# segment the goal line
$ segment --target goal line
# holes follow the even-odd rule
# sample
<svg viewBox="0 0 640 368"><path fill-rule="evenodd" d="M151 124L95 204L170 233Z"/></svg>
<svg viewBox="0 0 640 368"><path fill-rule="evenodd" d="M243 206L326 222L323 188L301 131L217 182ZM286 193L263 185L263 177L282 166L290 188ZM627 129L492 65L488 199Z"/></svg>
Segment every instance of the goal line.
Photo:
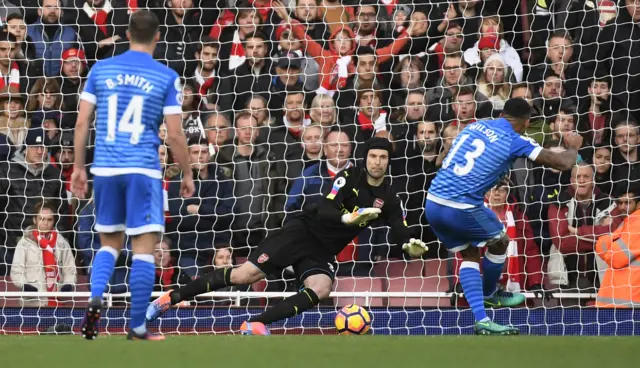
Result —
<svg viewBox="0 0 640 368"><path fill-rule="evenodd" d="M364 299L364 306L369 307L373 298L396 298L419 299L437 299L450 298L453 293L447 292L332 292L329 298L359 298ZM288 297L296 294L292 292L250 292L232 291L230 292L212 292L204 294L198 296L198 298L224 298L234 300L234 306L241 306L242 299L281 298ZM36 292L32 293L14 292L0 292L0 299L35 298L49 298L62 297L68 299L87 299L91 296L91 292ZM593 299L597 296L593 293L554 293L553 296L558 299ZM104 299L107 306L111 306L114 301L125 299L130 297L131 293L123 293L121 294L105 294ZM525 297L529 299L537 298L534 293L524 293ZM164 292L153 292L151 296L155 298L164 294Z"/></svg>

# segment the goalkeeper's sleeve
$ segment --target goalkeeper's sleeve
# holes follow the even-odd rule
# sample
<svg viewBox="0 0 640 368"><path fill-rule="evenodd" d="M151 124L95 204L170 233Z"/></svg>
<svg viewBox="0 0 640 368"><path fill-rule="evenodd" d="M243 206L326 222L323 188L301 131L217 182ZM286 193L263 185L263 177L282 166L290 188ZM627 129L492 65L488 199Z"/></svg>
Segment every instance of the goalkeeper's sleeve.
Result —
<svg viewBox="0 0 640 368"><path fill-rule="evenodd" d="M410 243L411 239L412 239L411 232L405 219L406 217L406 212L401 199L395 194L391 193L388 199L389 206L384 206L382 216L386 223L390 228L392 236L396 246L390 248L390 257L402 257L403 251L403 245Z"/></svg>
<svg viewBox="0 0 640 368"><path fill-rule="evenodd" d="M341 207L344 201L351 195L353 184L354 176L349 174L350 169L345 169L336 175L332 183L331 190L326 196L319 201L317 213L320 221L328 221L334 223L343 223L342 220L343 213L341 211Z"/></svg>

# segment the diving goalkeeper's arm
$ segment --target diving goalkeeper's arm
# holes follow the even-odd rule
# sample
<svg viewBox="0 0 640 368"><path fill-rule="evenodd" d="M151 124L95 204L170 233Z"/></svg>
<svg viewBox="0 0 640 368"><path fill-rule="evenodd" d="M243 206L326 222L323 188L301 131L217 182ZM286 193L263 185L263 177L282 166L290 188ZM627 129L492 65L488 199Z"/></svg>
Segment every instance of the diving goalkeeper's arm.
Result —
<svg viewBox="0 0 640 368"><path fill-rule="evenodd" d="M394 239L397 244L402 247L401 249L412 257L417 258L421 257L428 249L426 245L422 240L412 237L410 230L407 225L405 218L405 210L401 200L396 194L394 197L390 198L390 206L385 206L385 210L382 214L382 217L390 228ZM399 256L400 254L399 247L392 247L390 251L390 256Z"/></svg>

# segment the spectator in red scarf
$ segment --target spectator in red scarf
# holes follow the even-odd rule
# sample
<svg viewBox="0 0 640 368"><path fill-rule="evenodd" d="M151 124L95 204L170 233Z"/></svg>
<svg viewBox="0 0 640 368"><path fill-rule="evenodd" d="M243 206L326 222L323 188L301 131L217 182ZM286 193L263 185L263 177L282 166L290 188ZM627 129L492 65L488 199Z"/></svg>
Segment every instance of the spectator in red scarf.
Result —
<svg viewBox="0 0 640 368"><path fill-rule="evenodd" d="M379 9L376 3L365 0L355 7L354 13L357 20L354 32L356 34L355 41L360 46L368 46L375 49L379 46L379 42L385 39L384 34L378 30L378 13Z"/></svg>
<svg viewBox="0 0 640 368"><path fill-rule="evenodd" d="M462 26L458 23L453 21L448 23L448 25L444 33L445 37L431 46L428 51L436 55L438 59L438 68L442 68L445 56L455 53L459 53L461 51L463 35L462 30Z"/></svg>
<svg viewBox="0 0 640 368"><path fill-rule="evenodd" d="M171 241L168 235L163 235L161 241L156 244L156 248L154 252L154 256L156 268L156 277L154 285L154 291L166 291L186 284L191 281L190 277L181 271L181 267L176 267L173 263L171 255Z"/></svg>
<svg viewBox="0 0 640 368"><path fill-rule="evenodd" d="M232 96L234 102L228 106L219 106L219 111L232 114L245 108L247 101L256 94L261 94L268 102L272 98L268 93L273 81L272 60L267 57L269 48L268 38L263 32L257 32L246 36L245 40L240 44L243 48L243 55L241 60L233 57L230 60L227 52L226 57L224 53L226 43L221 42L222 45L219 57L222 61L229 60L229 64L234 60L241 63L231 71L229 75L224 77L223 85L219 94L226 96ZM222 70L226 69L223 65Z"/></svg>
<svg viewBox="0 0 640 368"><path fill-rule="evenodd" d="M13 92L20 92L20 70L17 62L12 60L18 47L17 40L13 34L6 32L2 32L0 35L0 89L8 88Z"/></svg>
<svg viewBox="0 0 640 368"><path fill-rule="evenodd" d="M364 148L363 143L373 136L384 137L389 137L388 126L388 115L386 111L382 109L382 92L369 84L360 86L362 87L357 92L357 114L354 121L341 120L341 125L355 141L355 157L359 157L363 153L362 149Z"/></svg>
<svg viewBox="0 0 640 368"><path fill-rule="evenodd" d="M15 52L11 55L11 59L17 63L20 70L20 75L21 79L20 84L20 92L24 93L29 90L37 78L43 75L43 60L37 59L35 55L36 51L36 47L32 42L31 38L27 36L27 27L22 15L18 13L12 13L6 18L7 32L16 37L16 43Z"/></svg>
<svg viewBox="0 0 640 368"><path fill-rule="evenodd" d="M283 115L269 131L269 136L268 140L270 144L277 145L284 142L291 143L300 142L300 138L304 127L310 124L311 120L305 116L304 93L299 87L287 90L282 107Z"/></svg>
<svg viewBox="0 0 640 368"><path fill-rule="evenodd" d="M509 181L503 180L485 195L487 205L497 216L504 225L511 240L507 252L508 259L502 282L508 290L515 292L523 290L542 290L542 258L539 248L533 239L533 231L525 214L519 211L518 207L508 202L510 187Z"/></svg>
<svg viewBox="0 0 640 368"><path fill-rule="evenodd" d="M11 270L11 279L15 286L26 292L70 292L74 290L76 281L76 273L75 260L69 244L62 235L58 233L54 227L55 221L55 207L46 201L37 203L34 209L33 224L26 229L24 235L19 241L16 247ZM56 298L31 298L26 295L22 301L25 306L58 306Z"/></svg>
<svg viewBox="0 0 640 368"><path fill-rule="evenodd" d="M389 101L391 92L389 88L383 88L383 86L388 86L388 79L380 72L379 63L379 59L376 52L373 48L365 46L359 46L353 57L355 65L355 73L348 76L344 86L339 89L333 96L337 107L338 107L341 120L349 121L353 121L356 111L358 105L357 100L357 90L363 85L371 85L383 91L383 101Z"/></svg>
<svg viewBox="0 0 640 368"><path fill-rule="evenodd" d="M223 61L223 65L222 70L233 70L243 64L249 55L246 55L246 42L250 36L261 30L258 27L264 23L258 11L246 0L236 2L236 10L234 23L222 28L214 26L211 31L210 36L214 39L219 41L221 45L219 52L219 59Z"/></svg>
<svg viewBox="0 0 640 368"><path fill-rule="evenodd" d="M350 27L344 26L331 34L330 41L330 50L324 49L322 45L314 40L306 34L305 28L297 21L291 19L286 9L282 3L278 1L274 1L274 9L280 18L287 23L291 23L293 32L296 37L302 41L303 47L307 54L315 58L316 62L319 64L322 75L318 92L333 95L336 90L345 86L348 76L354 72L354 68L351 57L354 53L356 49L356 44L354 40L356 36ZM393 41L390 45L376 50L379 63L383 63L391 59L394 55L399 53L407 43L412 32L412 24L401 36Z"/></svg>
<svg viewBox="0 0 640 368"><path fill-rule="evenodd" d="M124 0L85 0L84 3L78 11L77 21L80 38L90 60L101 59L117 55L127 50L128 46L126 31L128 26L131 9L128 5L130 1Z"/></svg>
<svg viewBox="0 0 640 368"><path fill-rule="evenodd" d="M198 89L198 93L202 104L201 108L206 108L206 110L217 110L218 105L224 106L232 103L232 96L225 96L218 93L221 81L218 55L220 50L220 44L210 37L205 36L197 46L197 50L195 56L198 63L193 75L188 78L193 80Z"/></svg>

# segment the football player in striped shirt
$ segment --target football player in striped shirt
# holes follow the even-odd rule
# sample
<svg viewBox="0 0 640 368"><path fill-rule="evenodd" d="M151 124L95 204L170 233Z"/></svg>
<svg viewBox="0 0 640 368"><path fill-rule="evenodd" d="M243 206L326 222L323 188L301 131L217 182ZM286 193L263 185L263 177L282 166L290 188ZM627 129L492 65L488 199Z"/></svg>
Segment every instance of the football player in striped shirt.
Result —
<svg viewBox="0 0 640 368"><path fill-rule="evenodd" d="M474 327L476 334L496 334L505 335L518 334L519 330L514 327L500 325L491 321L485 312L485 305L493 307L510 307L522 304L525 299L523 294L508 292L497 287L505 260L509 239L501 222L491 210L484 206L484 194L508 173L515 158L524 157L543 165L564 171L575 165L578 151L582 144L582 137L574 133L566 133L563 139L568 151L558 154L542 148L531 139L520 136L529 124L531 109L527 101L521 98L515 98L506 102L501 119L480 121L466 127L454 140L428 192L425 208L426 217L434 233L450 252L460 252L463 259L460 267L459 278L466 298L473 312L476 322ZM482 263L482 277L480 273L480 247L487 247Z"/></svg>
<svg viewBox="0 0 640 368"><path fill-rule="evenodd" d="M91 70L82 94L75 132L75 159L71 190L81 199L88 191L85 167L85 154L90 119L95 109L96 119L96 135L94 161L91 167L96 209L96 229L99 233L102 246L93 260L91 276L91 300L81 327L85 339L95 339L97 335L103 295L125 239L125 234L132 237L133 261L130 277L131 302L129 339L162 340L163 336L149 333L146 328L145 311L149 302L155 278L154 251L159 236L164 230L162 175L158 155L159 138L158 130L164 119L168 130L167 140L183 173L181 194L187 197L193 194L194 186L185 137L182 128L182 87L177 73L153 59L152 55L159 37L159 21L153 13L141 10L132 15L127 33L130 40L130 50L123 54L97 63Z"/></svg>

